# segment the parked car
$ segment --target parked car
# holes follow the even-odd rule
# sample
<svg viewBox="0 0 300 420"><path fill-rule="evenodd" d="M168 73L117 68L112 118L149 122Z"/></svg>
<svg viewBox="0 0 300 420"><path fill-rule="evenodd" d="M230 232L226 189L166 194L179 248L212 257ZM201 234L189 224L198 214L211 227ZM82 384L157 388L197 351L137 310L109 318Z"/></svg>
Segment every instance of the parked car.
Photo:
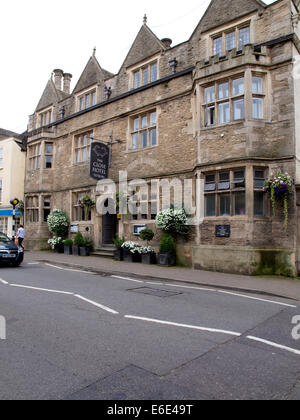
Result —
<svg viewBox="0 0 300 420"><path fill-rule="evenodd" d="M20 246L18 245L6 235L4 233L0 232L0 264L10 264L16 267L20 265L22 262L24 258L24 249Z"/></svg>

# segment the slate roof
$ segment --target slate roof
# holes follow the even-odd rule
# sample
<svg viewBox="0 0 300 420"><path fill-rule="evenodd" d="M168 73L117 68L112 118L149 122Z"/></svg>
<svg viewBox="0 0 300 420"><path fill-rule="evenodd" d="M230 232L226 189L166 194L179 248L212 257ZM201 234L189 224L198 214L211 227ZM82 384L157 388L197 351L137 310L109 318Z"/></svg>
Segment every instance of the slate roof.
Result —
<svg viewBox="0 0 300 420"><path fill-rule="evenodd" d="M12 132L12 131L0 128L0 139L8 138L12 137L14 138L18 138L20 135L18 133Z"/></svg>

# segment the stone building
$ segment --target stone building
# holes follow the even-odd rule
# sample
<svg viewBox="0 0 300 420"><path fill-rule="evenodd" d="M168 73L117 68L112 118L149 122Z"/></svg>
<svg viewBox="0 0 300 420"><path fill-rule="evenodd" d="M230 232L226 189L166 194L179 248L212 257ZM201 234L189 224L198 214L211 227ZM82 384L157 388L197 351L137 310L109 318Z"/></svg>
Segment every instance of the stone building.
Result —
<svg viewBox="0 0 300 420"><path fill-rule="evenodd" d="M24 186L25 164L26 155L22 140L20 135L11 131L0 128L0 231L11 237L12 237L16 229L21 223L23 214L18 210L15 211L15 219L13 212L13 206L9 203L16 198L23 201L24 197Z"/></svg>
<svg viewBox="0 0 300 420"><path fill-rule="evenodd" d="M127 239L136 240L139 226L148 226L156 231L155 244L160 240L160 233L155 230L155 214L162 207L160 180L192 180L193 206L199 203L201 223L194 227L188 240L179 240L178 251L181 261L195 268L245 273L270 272L295 273L300 260L297 225L297 199L291 199L289 205L289 223L287 231L283 228L282 209L278 208L274 217L267 194L263 190L264 181L274 171L288 172L299 185L300 128L299 124L300 72L299 56L300 48L299 0L279 0L268 5L256 0L213 0L188 41L174 46L169 38L160 40L148 27L146 18L118 73L114 75L102 68L93 53L74 89L70 91L71 74L55 70L29 123L25 189L26 199L26 223L29 248L42 248L49 236L46 220L51 208L61 208L69 213L74 228L91 235L99 248L111 243L116 232ZM89 175L89 152L92 141L111 144L111 163L109 178L119 183L119 171L127 171L128 181L142 179L148 182L148 193L133 188L131 200L138 200L137 213L119 219L110 215L100 216L94 208L87 216L79 204L84 194L96 199L102 193L96 190L96 182Z"/></svg>

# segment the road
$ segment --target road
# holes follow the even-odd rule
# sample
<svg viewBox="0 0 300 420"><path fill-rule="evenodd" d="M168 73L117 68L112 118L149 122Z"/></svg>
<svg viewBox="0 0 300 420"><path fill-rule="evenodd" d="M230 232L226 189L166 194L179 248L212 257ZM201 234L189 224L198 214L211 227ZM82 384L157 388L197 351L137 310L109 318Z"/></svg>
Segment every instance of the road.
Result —
<svg viewBox="0 0 300 420"><path fill-rule="evenodd" d="M292 336L294 316L300 315L299 302L273 297L244 294L169 282L165 283L151 282L127 278L107 277L45 264L25 262L20 268L0 267L0 315L6 319L6 340L0 339L0 400L48 399L150 400L263 399L300 399L300 341Z"/></svg>

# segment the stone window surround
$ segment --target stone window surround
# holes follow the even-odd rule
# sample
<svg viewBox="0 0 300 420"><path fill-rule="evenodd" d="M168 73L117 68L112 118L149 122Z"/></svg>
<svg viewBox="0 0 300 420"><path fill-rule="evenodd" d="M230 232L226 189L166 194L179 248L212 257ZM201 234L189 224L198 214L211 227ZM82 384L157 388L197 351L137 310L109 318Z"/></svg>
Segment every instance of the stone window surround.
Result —
<svg viewBox="0 0 300 420"><path fill-rule="evenodd" d="M158 147L159 142L158 129L158 112L157 108L152 108L139 113L134 115L130 115L128 119L128 133L127 148L126 153L135 153L140 152ZM156 129L156 145L150 145L150 131ZM138 138L139 144L138 148L132 148L132 138L133 134L138 134L139 134ZM142 141L141 134L143 131L147 131L147 139L148 143L147 147L142 147ZM152 113L156 113L156 124L151 126L150 117ZM140 126L138 130L134 130L134 121L139 118L140 120ZM147 116L147 127L143 128L141 125L142 117L144 117Z"/></svg>
<svg viewBox="0 0 300 420"><path fill-rule="evenodd" d="M53 121L53 107L50 107L43 110L38 113L38 120L37 118L38 124L38 128L44 127L52 123Z"/></svg>
<svg viewBox="0 0 300 420"><path fill-rule="evenodd" d="M142 224L146 222L155 222L155 218L159 211L160 201L160 181L155 179L148 183L147 184L147 194L142 190L137 190L140 186L136 185L135 193L131 197L131 201L129 201L129 206L131 202L136 203L137 215L131 214L131 222L135 224L138 222ZM136 200L132 200L132 198L136 198ZM155 212L152 213L153 209Z"/></svg>
<svg viewBox="0 0 300 420"><path fill-rule="evenodd" d="M25 223L28 224L39 223L40 219L40 196L37 194L27 194L25 198Z"/></svg>
<svg viewBox="0 0 300 420"><path fill-rule="evenodd" d="M160 54L157 54L151 58L127 68L127 73L129 81L129 90L135 89L134 88L134 74L138 71L140 71L140 87L145 86L147 86L147 84L143 85L142 81L143 79L142 72L144 68L148 67L149 69L149 80L148 84L151 83L151 65L155 64L156 62L157 66L157 77L156 81L159 80L160 76L159 63L160 65Z"/></svg>
<svg viewBox="0 0 300 420"><path fill-rule="evenodd" d="M78 201L84 197L85 195L92 196L92 192L91 189L90 189L84 188L86 189L81 189L71 190L70 193L70 211L71 219L72 223L85 224L91 224L92 222L92 214L88 221L84 220L84 209L81 209L78 203ZM80 214L79 220L77 220L76 215L78 215L80 210L81 212L81 216Z"/></svg>
<svg viewBox="0 0 300 420"><path fill-rule="evenodd" d="M201 177L203 178L205 187L205 180L207 175L216 175L216 186L215 191L207 192L203 191L203 197L210 195L216 195L216 201L215 205L216 211L216 216L206 216L206 204L204 198L204 219L207 221L220 221L225 220L229 221L234 220L243 220L251 218L254 220L261 220L268 219L269 217L270 208L268 204L268 198L266 193L264 193L264 215L255 215L255 193L260 192L260 193L264 192L263 189L255 186L255 171L263 171L266 180L270 171L267 164L250 163L243 166L233 166L220 168L220 166L214 169L207 170L202 172ZM230 186L230 190L219 190L218 187L219 180L218 175L230 172L230 185L232 182L234 177L234 172L242 171L243 170L245 174L245 187L234 189L231 184ZM239 192L245 192L245 215L234 215L234 200L232 195ZM220 200L218 196L222 194L231 194L230 201L230 208L231 216L219 216L220 208Z"/></svg>
<svg viewBox="0 0 300 420"><path fill-rule="evenodd" d="M73 165L84 165L89 164L90 160L90 148L94 135L93 129L88 131L75 134L73 137L72 143ZM81 160L83 156L82 151L86 148L87 158L83 161L78 162L77 153L80 149L81 153L80 152ZM86 135L87 139L87 145L83 145L79 147L78 146L78 141L80 137L84 139Z"/></svg>
<svg viewBox="0 0 300 420"><path fill-rule="evenodd" d="M78 112L86 110L92 107L97 104L98 100L98 85L94 85L76 94L75 98L76 104L76 111ZM89 106L86 106L86 96L89 95ZM81 108L80 101L83 97L84 103L84 105L82 109ZM93 105L92 100L92 94L95 93L95 102Z"/></svg>
<svg viewBox="0 0 300 420"><path fill-rule="evenodd" d="M51 140L45 139L43 140L38 142L30 143L28 145L28 166L27 170L32 171L40 171L41 169L45 170L49 170L53 169L54 145L53 141ZM51 168L47 168L46 165L46 157L48 156L52 156ZM47 153L46 152L46 145L47 143L52 144L52 153L51 155ZM35 154L31 154L31 150L33 150ZM34 167L31 166L34 164ZM38 147L39 145L39 149L38 151Z"/></svg>
<svg viewBox="0 0 300 420"><path fill-rule="evenodd" d="M201 106L200 107L200 124L201 130L209 130L218 127L235 124L245 120L264 121L268 119L268 99L267 101L268 84L267 80L268 74L265 70L261 71L253 69L247 69L242 73L231 74L227 77L222 77L211 82L202 83L197 90L197 94L200 99ZM229 102L230 102L230 121L225 123L219 123L218 112L218 104ZM240 120L234 120L233 115L232 102L241 98L244 98L244 118ZM261 98L263 101L263 118L253 118L253 98ZM244 77L244 94L235 96L232 95L232 81ZM206 126L205 121L206 117L205 110L208 105L212 105L213 103L215 107L215 124ZM229 98L218 99L218 85L229 81ZM215 85L215 101L208 104L205 103L205 88ZM262 93L254 93L252 87L252 81L254 77L262 77Z"/></svg>
<svg viewBox="0 0 300 420"><path fill-rule="evenodd" d="M222 37L222 54L220 55L225 55L228 50L227 51L226 44L226 35L235 32L235 47L238 51L240 49L239 42L239 33L240 29L245 29L243 28L249 27L250 29L250 42L248 43L254 43L253 23L250 18L246 20L233 26L228 26L224 27L216 33L210 34L209 39L209 54L206 55L209 56L214 56L214 40Z"/></svg>

